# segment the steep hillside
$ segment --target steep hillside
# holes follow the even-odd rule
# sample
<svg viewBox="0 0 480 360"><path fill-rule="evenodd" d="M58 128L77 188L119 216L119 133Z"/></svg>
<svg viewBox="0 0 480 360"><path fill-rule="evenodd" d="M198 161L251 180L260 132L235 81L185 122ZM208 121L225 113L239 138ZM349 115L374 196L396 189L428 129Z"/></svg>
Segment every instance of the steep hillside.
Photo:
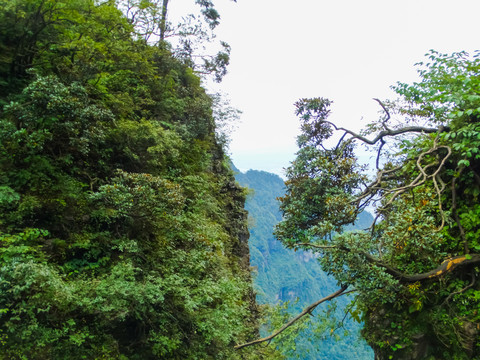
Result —
<svg viewBox="0 0 480 360"><path fill-rule="evenodd" d="M200 85L200 80L188 66L173 57L165 43L152 46L137 34L131 23L112 2L40 0L1 1L0 15L0 359L263 359L262 350L237 354L232 345L257 335L256 312L249 270L244 191L236 185L222 148L216 138L211 99Z"/></svg>
<svg viewBox="0 0 480 360"><path fill-rule="evenodd" d="M255 283L257 294L257 299L260 303L275 304L279 301L289 301L293 302L298 298L299 302L292 306L292 311L296 311L332 292L337 289L336 281L323 272L313 255L308 252L288 250L272 235L273 227L281 220L281 216L276 198L284 194L285 189L283 180L277 175L261 171L250 170L246 173L236 173L236 179L242 185L252 190L247 198L246 207L249 213L250 247L251 263L255 270ZM295 351L290 354L288 358L315 359L373 359L373 353L363 341L359 340L358 332L360 327L350 319L345 324L343 329L338 330L335 334L343 335L345 328L352 334L337 341L327 334L326 338L319 341L315 340L310 341L312 334L308 331L301 333L297 338ZM371 214L362 213L355 226L361 228L368 227L372 220ZM350 301L346 297L338 300L338 316L342 316L342 311Z"/></svg>

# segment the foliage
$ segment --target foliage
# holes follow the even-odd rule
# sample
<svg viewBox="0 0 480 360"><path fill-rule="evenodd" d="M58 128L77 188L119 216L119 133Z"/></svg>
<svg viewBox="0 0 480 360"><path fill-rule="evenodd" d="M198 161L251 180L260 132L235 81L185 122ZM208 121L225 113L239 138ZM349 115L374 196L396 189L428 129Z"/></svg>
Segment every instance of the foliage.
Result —
<svg viewBox="0 0 480 360"><path fill-rule="evenodd" d="M365 323L363 334L380 359L463 359L479 357L479 286L476 280L479 274L479 253L480 216L478 202L480 191L480 106L479 81L480 59L463 53L445 55L431 51L426 64L420 63L420 82L411 85L400 83L393 87L400 99L384 103L377 100L386 115L360 133L343 128L328 120L330 101L325 99L303 99L297 103L297 111L302 123L302 133L298 141L300 149L296 159L287 171L287 194L282 199L281 209L285 219L276 227L276 235L287 247L309 249L317 253L323 269L334 276L340 284L357 290L355 300ZM367 231L339 231L354 220L358 213L368 206L376 208L375 224ZM364 166L358 164L354 151L358 143L370 146L375 152L376 176L370 179ZM333 133L344 133L331 147Z"/></svg>
<svg viewBox="0 0 480 360"><path fill-rule="evenodd" d="M174 56L193 69L199 74L212 76L215 81L220 82L227 72L227 66L229 65L231 48L225 41L213 41L216 37L213 31L220 23L220 15L211 0L195 0L194 4L198 6L198 11L184 16L177 24L170 20L169 14L172 4L172 0L128 0L118 2L120 7L125 14L131 24L135 27L137 36L152 44L171 49ZM174 7L177 1L173 1Z"/></svg>
<svg viewBox="0 0 480 360"><path fill-rule="evenodd" d="M244 191L235 184L221 145L216 141L211 99L200 86L200 79L165 48L152 46L140 39L133 26L112 1L2 0L0 6L0 359L154 359L214 359L267 358L270 350L240 355L233 350L233 344L257 334L257 312L250 283Z"/></svg>

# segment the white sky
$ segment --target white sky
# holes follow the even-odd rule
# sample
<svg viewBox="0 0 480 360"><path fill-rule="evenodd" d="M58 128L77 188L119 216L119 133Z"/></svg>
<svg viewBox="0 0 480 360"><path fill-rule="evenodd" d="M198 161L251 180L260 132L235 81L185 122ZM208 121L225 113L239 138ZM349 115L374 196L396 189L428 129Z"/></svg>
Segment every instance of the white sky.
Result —
<svg viewBox="0 0 480 360"><path fill-rule="evenodd" d="M376 117L380 107L371 98L395 98L389 87L398 81L411 82L417 78L414 63L425 60L424 55L431 49L448 53L464 50L471 52L479 48L480 29L479 24L480 0L342 0L240 0L236 3L228 0L215 0L215 5L221 16L221 24L216 30L217 38L230 44L232 48L230 70L219 88L229 95L233 105L243 111L240 124L232 136L230 150L234 163L240 170L259 169L280 174L293 158L297 149L295 140L298 133L298 122L294 114L294 102L303 97L326 97L334 101L331 119L343 126L358 129L362 122L369 122ZM171 6L182 3L192 8L194 0L173 0Z"/></svg>

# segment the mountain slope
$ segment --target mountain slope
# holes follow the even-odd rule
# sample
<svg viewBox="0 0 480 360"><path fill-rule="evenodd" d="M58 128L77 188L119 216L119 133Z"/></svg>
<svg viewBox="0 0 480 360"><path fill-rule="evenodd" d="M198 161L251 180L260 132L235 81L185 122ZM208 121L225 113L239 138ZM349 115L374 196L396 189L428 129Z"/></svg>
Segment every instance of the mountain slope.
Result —
<svg viewBox="0 0 480 360"><path fill-rule="evenodd" d="M5 0L0 7L0 359L226 359L259 359L264 357L253 349L241 354L234 350L234 345L257 335L256 310L248 261L248 235L243 190L236 184L222 148L216 137L211 98L206 94L193 70L177 59L163 46L152 46L139 35L113 1Z"/></svg>
<svg viewBox="0 0 480 360"><path fill-rule="evenodd" d="M338 289L336 281L323 272L316 260L311 253L286 249L274 237L272 233L274 225L281 220L281 216L276 198L284 195L284 184L282 179L277 175L262 171L249 170L245 173L236 173L236 179L241 185L250 189L250 194L247 199L246 208L249 213L249 221L250 239L249 243L251 264L256 270L255 283L257 294L257 301L261 303L276 304L279 300L283 302L288 301L294 302L298 298L298 302L294 305L292 311L296 311ZM311 332L300 334L296 341L295 351L286 354L289 358L316 359L373 359L373 353L364 342L360 342L358 334L359 326L348 319L344 326L352 335L337 341L329 335L321 341L310 342ZM372 220L370 213L362 213L355 227L362 228L367 227ZM340 310L345 308L350 301L347 297L338 299L338 315L342 315Z"/></svg>

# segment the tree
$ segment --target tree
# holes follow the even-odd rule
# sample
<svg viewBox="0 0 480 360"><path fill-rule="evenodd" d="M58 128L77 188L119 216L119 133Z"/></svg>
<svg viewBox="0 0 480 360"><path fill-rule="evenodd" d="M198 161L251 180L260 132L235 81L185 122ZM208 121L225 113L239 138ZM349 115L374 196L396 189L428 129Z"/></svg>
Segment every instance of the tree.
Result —
<svg viewBox="0 0 480 360"><path fill-rule="evenodd" d="M162 47L166 46L172 48L175 55L199 74L210 75L219 83L226 74L226 69L229 63L231 47L225 42L221 41L216 44L216 54L210 50L206 50L205 45L213 42L215 38L213 31L220 23L220 15L211 0L195 0L195 4L200 7L200 17L193 13L186 14L179 23L175 24L169 20L169 9L172 4L170 0L129 0L120 3L121 7L130 21L135 27L139 36Z"/></svg>
<svg viewBox="0 0 480 360"><path fill-rule="evenodd" d="M428 64L419 64L421 81L410 85L399 83L394 87L399 97L396 101L378 102L385 115L358 134L328 120L330 101L322 98L300 100L296 105L303 132L298 139L299 151L295 160L287 170L287 193L280 201L284 219L276 228L276 235L286 247L308 249L317 253L323 269L334 276L341 288L328 298L333 298L354 290L356 308L350 314L365 323L363 334L380 359L462 359L473 358L480 355L480 286L476 280L480 272L480 115L479 77L480 59L463 53L445 55L431 51ZM341 231L367 208L375 210L375 220L370 228L363 231ZM372 179L368 174L366 166L359 164L354 150L359 144L373 149L376 174ZM301 315L309 314L313 309L309 306ZM267 341L278 335L278 331L262 341Z"/></svg>

